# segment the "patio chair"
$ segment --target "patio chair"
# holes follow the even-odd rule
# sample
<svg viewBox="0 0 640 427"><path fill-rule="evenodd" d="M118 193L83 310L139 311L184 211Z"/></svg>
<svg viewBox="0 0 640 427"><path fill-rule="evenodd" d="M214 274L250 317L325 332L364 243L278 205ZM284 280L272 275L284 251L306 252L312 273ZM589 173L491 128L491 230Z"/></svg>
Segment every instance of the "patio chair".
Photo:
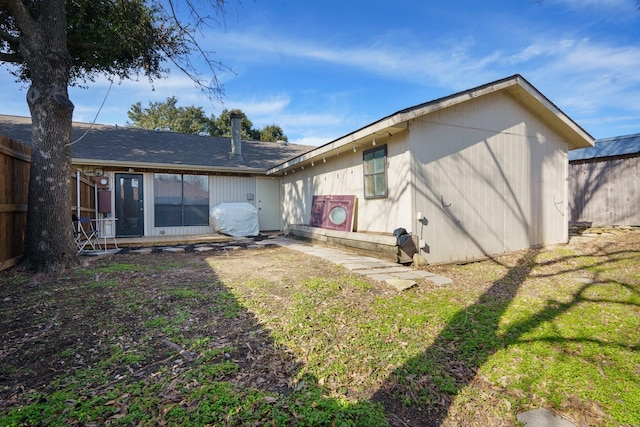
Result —
<svg viewBox="0 0 640 427"><path fill-rule="evenodd" d="M72 217L72 221L74 233L74 239L79 251L80 252L91 249L91 250L102 249L99 240L99 233L96 227L94 220L88 217L83 217L77 218L74 214Z"/></svg>

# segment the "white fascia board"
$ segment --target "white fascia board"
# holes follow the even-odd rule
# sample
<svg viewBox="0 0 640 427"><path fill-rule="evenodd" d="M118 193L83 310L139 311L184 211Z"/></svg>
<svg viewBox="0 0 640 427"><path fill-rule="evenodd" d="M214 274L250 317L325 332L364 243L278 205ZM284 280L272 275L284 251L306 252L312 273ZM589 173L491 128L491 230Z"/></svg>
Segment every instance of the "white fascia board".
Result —
<svg viewBox="0 0 640 427"><path fill-rule="evenodd" d="M118 167L125 168L152 169L178 169L208 172L241 173L247 173L252 174L265 175L265 169L247 168L218 167L198 165L178 164L154 163L144 163L124 161L98 160L92 159L72 158L72 165L112 167L117 169Z"/></svg>
<svg viewBox="0 0 640 427"><path fill-rule="evenodd" d="M387 135L386 132L395 133L406 130L408 126L399 113L381 120L377 122L315 149L306 153L291 159L266 171L266 175L271 175L305 162L315 159L319 159L332 155L345 147L351 149L350 145L355 144L363 145L371 142L379 132L380 136Z"/></svg>
<svg viewBox="0 0 640 427"><path fill-rule="evenodd" d="M408 126L408 122L414 119L436 111L462 103L480 96L501 90L518 83L518 77L503 81L471 91L465 92L455 96L446 97L439 101L428 103L423 106L397 113L352 133L288 161L268 170L267 175L273 174L309 160L325 156L338 150L346 145L352 144L363 139L373 139L376 133L391 128L405 130Z"/></svg>
<svg viewBox="0 0 640 427"><path fill-rule="evenodd" d="M446 108L454 106L479 97L485 95L496 92L517 84L515 76L514 78L500 82L474 90L461 93L457 95L449 96L437 101L430 102L423 106L412 109L401 114L403 121L408 121Z"/></svg>
<svg viewBox="0 0 640 427"><path fill-rule="evenodd" d="M552 114L561 126L565 128L562 134L570 136L572 141L577 142L569 149L592 147L595 142L594 138L547 98L534 87L524 79L520 78L518 88L514 88L508 92L526 104L531 105L530 102L531 99L538 103L547 113ZM524 99L522 91L525 91L530 100Z"/></svg>

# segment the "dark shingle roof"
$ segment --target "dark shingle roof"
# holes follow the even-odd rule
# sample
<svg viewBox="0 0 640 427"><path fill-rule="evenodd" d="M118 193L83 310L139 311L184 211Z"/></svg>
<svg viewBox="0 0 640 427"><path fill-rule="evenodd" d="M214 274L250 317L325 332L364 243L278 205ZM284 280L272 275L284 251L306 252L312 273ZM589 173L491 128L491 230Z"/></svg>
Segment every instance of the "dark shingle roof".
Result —
<svg viewBox="0 0 640 427"><path fill-rule="evenodd" d="M270 142L243 140L242 147L243 162L229 160L231 148L230 138L217 137L154 131L102 125L91 125L84 123L73 123L72 141L80 140L72 145L72 156L75 161L88 160L113 164L119 162L129 165L133 163L138 164L142 167L146 165L186 168L192 167L216 169L228 171L231 167L239 172L254 170L266 170L291 158L309 151L315 147L295 144L285 144ZM0 115L0 134L29 145L31 141L31 119L27 117Z"/></svg>
<svg viewBox="0 0 640 427"><path fill-rule="evenodd" d="M614 137L596 140L594 147L575 150L569 152L569 161L582 160L623 155L627 155L640 153L640 134L634 134L630 135Z"/></svg>

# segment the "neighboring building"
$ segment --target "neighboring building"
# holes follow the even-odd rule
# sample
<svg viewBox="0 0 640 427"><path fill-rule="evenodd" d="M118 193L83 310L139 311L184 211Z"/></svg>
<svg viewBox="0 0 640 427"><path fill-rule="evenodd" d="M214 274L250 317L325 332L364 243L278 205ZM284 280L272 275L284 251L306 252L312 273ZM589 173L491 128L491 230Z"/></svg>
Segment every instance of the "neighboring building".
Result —
<svg viewBox="0 0 640 427"><path fill-rule="evenodd" d="M640 222L640 134L629 135L596 140L594 147L575 150L569 154L570 223L589 223L595 226L630 225L639 226Z"/></svg>
<svg viewBox="0 0 640 427"><path fill-rule="evenodd" d="M238 131L235 139L143 130L123 127L73 123L72 165L92 177L97 182L101 215L115 217L116 235L120 237L141 236L210 234L209 209L223 202L248 202L258 209L260 230L281 230L281 177L266 177L265 170L314 147L293 144L240 140ZM0 133L20 142L31 144L31 118L0 115Z"/></svg>
<svg viewBox="0 0 640 427"><path fill-rule="evenodd" d="M309 224L313 212L315 222L322 223L317 217L325 210L327 225L333 224L338 230L353 215L353 229L373 235L393 232L399 226L419 237L420 253L431 263L467 260L542 245L567 242L568 238L568 150L593 146L593 138L522 77L517 75L397 112L329 143L297 156L270 169L267 175L283 179L283 212L288 231L294 234L300 233L299 224ZM345 196L333 201L333 196Z"/></svg>

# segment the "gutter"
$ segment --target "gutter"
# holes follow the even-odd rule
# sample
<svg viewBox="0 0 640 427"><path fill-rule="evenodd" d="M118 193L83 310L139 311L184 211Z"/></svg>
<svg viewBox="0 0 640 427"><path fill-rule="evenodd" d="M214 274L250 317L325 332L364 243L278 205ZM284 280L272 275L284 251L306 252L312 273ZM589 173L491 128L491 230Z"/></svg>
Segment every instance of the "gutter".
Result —
<svg viewBox="0 0 640 427"><path fill-rule="evenodd" d="M372 124L310 151L306 153L293 158L270 169L266 170L266 175L272 175L282 172L287 169L306 162L315 161L321 161L326 158L354 148L359 148L372 145L372 141L378 137L387 137L405 131L408 127L408 121L403 119L400 115L393 115Z"/></svg>
<svg viewBox="0 0 640 427"><path fill-rule="evenodd" d="M108 166L114 168L130 168L181 169L185 169L197 171L212 172L241 173L265 175L265 169L242 167L221 167L197 165L164 163L142 163L130 161L99 160L95 159L72 158L72 164L86 166Z"/></svg>

